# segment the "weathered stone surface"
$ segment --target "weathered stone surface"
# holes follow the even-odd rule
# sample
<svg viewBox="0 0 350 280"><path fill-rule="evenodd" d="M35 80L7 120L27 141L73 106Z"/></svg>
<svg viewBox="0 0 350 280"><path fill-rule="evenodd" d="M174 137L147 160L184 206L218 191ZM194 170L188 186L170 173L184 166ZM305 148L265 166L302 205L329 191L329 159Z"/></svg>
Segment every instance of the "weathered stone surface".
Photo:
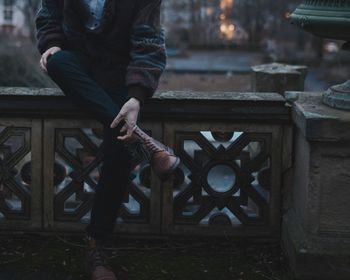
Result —
<svg viewBox="0 0 350 280"><path fill-rule="evenodd" d="M285 99L279 95L275 93L271 92L254 92L250 93L230 92L210 92L188 91L169 91L167 92L156 92L152 98L152 99L167 100L214 100L237 101L241 100L246 101L273 101L285 103ZM61 90L57 88L38 88L16 87L0 87L0 96L41 96L45 97L50 96L65 96Z"/></svg>
<svg viewBox="0 0 350 280"><path fill-rule="evenodd" d="M303 91L304 89L305 80L307 73L307 67L298 65L291 65L276 63L269 64L259 65L252 67L252 85L253 91L260 92L275 92L279 93L283 95L285 91Z"/></svg>
<svg viewBox="0 0 350 280"><path fill-rule="evenodd" d="M346 243L348 240L339 238L336 243L338 248L338 252L331 251L330 249L335 247L334 246L335 241L330 238L320 238L316 239L306 235L293 211L289 211L283 218L283 229L282 240L284 248L288 256L289 264L293 272L295 280L349 280L349 274L350 260L348 246ZM344 247L340 246L344 243Z"/></svg>
<svg viewBox="0 0 350 280"><path fill-rule="evenodd" d="M227 120L234 119L263 121L280 122L290 122L290 107L286 105L285 99L277 93L250 93L228 92L213 92L174 91L170 92L159 92L155 93L154 97L147 101L145 105L142 109L142 115L150 119L154 118L173 119L179 120L182 119L223 119ZM65 115L90 117L80 110L57 88L20 88L0 87L0 111L4 114L11 116L20 114L34 116L52 116L52 117Z"/></svg>
<svg viewBox="0 0 350 280"><path fill-rule="evenodd" d="M153 99L181 100L214 100L237 101L241 100L246 101L270 101L285 102L284 98L277 94L272 92L253 92L249 93L231 92L206 92L184 91L171 91L167 92L159 92L155 93Z"/></svg>
<svg viewBox="0 0 350 280"><path fill-rule="evenodd" d="M319 220L320 218L318 232L325 234L333 234L348 236L350 241L350 207L349 203L350 195L350 146L346 145L336 145L335 147L332 145L320 145L316 151L321 154L321 157L318 170L321 176L319 181L321 189L320 199Z"/></svg>
<svg viewBox="0 0 350 280"><path fill-rule="evenodd" d="M293 119L297 127L294 144L295 149L294 156L294 170L292 206L283 219L283 242L289 257L291 265L297 279L309 279L326 280L350 279L350 182L350 112L336 110L322 105L322 93L300 93L299 98L293 105Z"/></svg>
<svg viewBox="0 0 350 280"><path fill-rule="evenodd" d="M322 103L322 93L316 92L300 92L298 99L293 105L292 116L295 123L308 141L346 141L350 140L350 112L335 109L327 106Z"/></svg>
<svg viewBox="0 0 350 280"><path fill-rule="evenodd" d="M345 110L350 111L350 80L349 80L345 82L345 83L332 86L324 93L323 98L323 102L327 105L331 107L332 107Z"/></svg>
<svg viewBox="0 0 350 280"><path fill-rule="evenodd" d="M64 95L60 89L56 88L40 88L20 87L0 87L0 96L14 96L12 97L21 96L64 96Z"/></svg>
<svg viewBox="0 0 350 280"><path fill-rule="evenodd" d="M286 91L284 94L284 96L287 102L293 103L293 102L297 101L299 97L300 91Z"/></svg>

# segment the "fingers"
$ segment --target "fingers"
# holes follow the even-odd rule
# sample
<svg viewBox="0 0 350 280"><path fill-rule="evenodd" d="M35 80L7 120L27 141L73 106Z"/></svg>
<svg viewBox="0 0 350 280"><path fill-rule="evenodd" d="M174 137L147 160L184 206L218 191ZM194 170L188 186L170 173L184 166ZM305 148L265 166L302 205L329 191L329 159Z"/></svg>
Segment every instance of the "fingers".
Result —
<svg viewBox="0 0 350 280"><path fill-rule="evenodd" d="M121 128L120 132L123 133L127 131L127 125L126 124Z"/></svg>
<svg viewBox="0 0 350 280"><path fill-rule="evenodd" d="M61 49L56 48L52 48L48 50L42 55L42 56L40 60L40 66L42 69L43 70L47 72L47 68L46 67L48 58L55 53Z"/></svg>
<svg viewBox="0 0 350 280"><path fill-rule="evenodd" d="M127 132L126 134L122 136L118 136L117 139L122 141L126 141L131 140L133 131L133 128L128 128Z"/></svg>
<svg viewBox="0 0 350 280"><path fill-rule="evenodd" d="M47 63L48 52L47 54L46 52L43 56L43 64L45 68L46 72L47 71L46 67Z"/></svg>
<svg viewBox="0 0 350 280"><path fill-rule="evenodd" d="M126 131L126 135L121 135L116 139L124 141L130 140L131 142L133 139L133 132L136 126L138 113L140 109L133 106L132 107L129 103L125 103L117 116L112 122L110 126L112 128L114 128L118 126L122 120L126 123L119 126L121 127L120 132L122 133Z"/></svg>
<svg viewBox="0 0 350 280"><path fill-rule="evenodd" d="M117 139L125 142L132 141L134 139L133 134L133 132L136 127L136 123L132 122L132 124L128 124L126 123L122 130L123 130L123 132L127 131L125 135L119 136L118 135Z"/></svg>
<svg viewBox="0 0 350 280"><path fill-rule="evenodd" d="M123 113L119 113L115 119L113 121L110 126L111 128L115 128L120 122L122 120L126 117L125 116Z"/></svg>
<svg viewBox="0 0 350 280"><path fill-rule="evenodd" d="M40 66L43 71L47 71L45 64L44 66L43 55L40 60Z"/></svg>
<svg viewBox="0 0 350 280"><path fill-rule="evenodd" d="M43 70L47 72L47 67L46 69L47 61L48 57L53 54L51 53L53 52L45 52L42 56L40 60L40 65Z"/></svg>

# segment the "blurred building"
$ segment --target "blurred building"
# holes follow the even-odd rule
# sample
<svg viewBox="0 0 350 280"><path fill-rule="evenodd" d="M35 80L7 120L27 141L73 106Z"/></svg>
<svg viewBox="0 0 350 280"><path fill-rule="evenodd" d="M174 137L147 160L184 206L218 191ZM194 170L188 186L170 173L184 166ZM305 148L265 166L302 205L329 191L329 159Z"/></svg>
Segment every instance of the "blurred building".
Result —
<svg viewBox="0 0 350 280"><path fill-rule="evenodd" d="M221 0L193 0L191 5L192 27L190 41L191 45L213 45L217 44L220 40L220 12L221 14L220 5Z"/></svg>
<svg viewBox="0 0 350 280"><path fill-rule="evenodd" d="M286 46L293 51L296 45L299 49L305 49L310 41L306 34L291 26L287 22L288 15L292 12L299 1L295 0L284 1L266 0L167 0L162 2L162 23L165 28L168 46L183 49L188 47L211 48L234 46L259 48L264 47L275 53L276 49L281 49L281 45ZM8 34L21 40L30 38L33 43L35 39L35 29L34 20L35 12L39 7L41 0L0 0L0 34Z"/></svg>
<svg viewBox="0 0 350 280"><path fill-rule="evenodd" d="M23 9L25 5L25 1L17 0L0 0L0 32L3 34L11 35L20 37L24 37L28 36L28 29L25 23L25 17Z"/></svg>
<svg viewBox="0 0 350 280"><path fill-rule="evenodd" d="M190 34L191 24L191 0L168 0L162 2L162 24L165 29L167 39L168 43L173 44L179 45L188 43L189 38Z"/></svg>
<svg viewBox="0 0 350 280"><path fill-rule="evenodd" d="M14 14L14 8L13 1L11 0L2 0L2 1L0 4L1 11L0 18L0 24L2 32L7 33L12 33L14 29L14 18L13 20Z"/></svg>
<svg viewBox="0 0 350 280"><path fill-rule="evenodd" d="M234 17L234 0L168 0L163 2L162 11L162 22L166 30L167 40L170 44L176 45L189 44L192 46L218 46L233 43L238 43L247 40L247 32L242 28Z"/></svg>

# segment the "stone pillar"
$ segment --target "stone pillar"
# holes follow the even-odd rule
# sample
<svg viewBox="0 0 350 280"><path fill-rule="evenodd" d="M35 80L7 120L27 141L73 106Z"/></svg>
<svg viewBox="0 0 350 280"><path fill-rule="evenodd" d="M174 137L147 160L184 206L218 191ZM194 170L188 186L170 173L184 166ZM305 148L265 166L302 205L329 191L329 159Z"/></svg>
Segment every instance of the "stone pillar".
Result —
<svg viewBox="0 0 350 280"><path fill-rule="evenodd" d="M304 90L305 81L308 69L307 66L282 64L278 63L273 63L267 64L252 66L252 87L255 92L276 92L284 96L287 102L291 102L298 98L299 92ZM282 201L283 199L282 207L284 211L290 207L291 203L290 199L291 197L290 192L292 191L293 169L291 159L293 151L293 125L284 127L283 136L283 163L282 170L283 174L282 179Z"/></svg>
<svg viewBox="0 0 350 280"><path fill-rule="evenodd" d="M350 279L350 112L342 111L331 108L322 103L322 93L307 93L299 93L299 98L293 104L292 115L296 128L294 136L294 174L291 206L283 217L282 239L295 279L302 280L333 280Z"/></svg>
<svg viewBox="0 0 350 280"><path fill-rule="evenodd" d="M258 65L252 67L252 87L253 91L258 92L277 92L283 95L285 91L303 91L306 77L307 73L307 66L290 65L277 63L272 63L270 64Z"/></svg>

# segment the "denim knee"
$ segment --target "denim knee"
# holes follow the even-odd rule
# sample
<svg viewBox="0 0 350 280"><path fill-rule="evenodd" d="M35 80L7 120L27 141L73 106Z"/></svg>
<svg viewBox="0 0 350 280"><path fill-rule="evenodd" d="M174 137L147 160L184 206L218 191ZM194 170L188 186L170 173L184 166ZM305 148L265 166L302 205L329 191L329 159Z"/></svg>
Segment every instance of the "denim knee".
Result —
<svg viewBox="0 0 350 280"><path fill-rule="evenodd" d="M71 52L67 50L61 50L48 57L46 67L48 74L53 73L59 71L63 69L70 63L72 63L75 58L74 54Z"/></svg>

